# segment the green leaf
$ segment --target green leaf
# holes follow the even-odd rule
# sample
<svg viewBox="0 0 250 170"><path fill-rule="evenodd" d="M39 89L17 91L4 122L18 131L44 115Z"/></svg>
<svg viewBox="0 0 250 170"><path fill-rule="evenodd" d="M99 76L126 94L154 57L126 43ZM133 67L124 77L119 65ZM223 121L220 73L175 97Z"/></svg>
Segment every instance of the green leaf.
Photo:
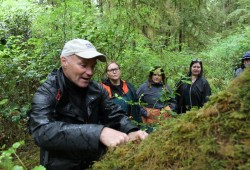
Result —
<svg viewBox="0 0 250 170"><path fill-rule="evenodd" d="M20 141L15 143L11 146L16 149L22 145L24 145L24 141Z"/></svg>
<svg viewBox="0 0 250 170"><path fill-rule="evenodd" d="M0 49L1 51L4 50L4 45L0 44Z"/></svg>
<svg viewBox="0 0 250 170"><path fill-rule="evenodd" d="M0 101L0 105L3 105L7 103L8 101L8 99L4 99Z"/></svg>
<svg viewBox="0 0 250 170"><path fill-rule="evenodd" d="M32 169L33 170L46 170L46 168L40 165L41 166L37 166Z"/></svg>
<svg viewBox="0 0 250 170"><path fill-rule="evenodd" d="M24 170L24 168L22 166L16 165L11 169L14 170Z"/></svg>

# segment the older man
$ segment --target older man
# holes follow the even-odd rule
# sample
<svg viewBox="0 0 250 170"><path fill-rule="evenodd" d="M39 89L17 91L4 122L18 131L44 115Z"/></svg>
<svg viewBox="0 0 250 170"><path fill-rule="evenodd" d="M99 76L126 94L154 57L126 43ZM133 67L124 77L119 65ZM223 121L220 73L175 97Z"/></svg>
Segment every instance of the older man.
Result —
<svg viewBox="0 0 250 170"><path fill-rule="evenodd" d="M97 61L97 59L103 62L106 61L106 56L98 52L91 42L81 39L75 39L66 43L60 56L61 66L58 70L54 70L48 77L46 81L39 87L33 98L32 107L30 114L30 118L29 129L36 143L40 148L40 161L41 165L45 166L47 170L81 170L87 168L104 153L106 147L115 147L119 145L124 144L131 140L139 139L144 140L148 134L140 130L136 125L132 124L122 109L116 105L109 99L107 91L98 83L91 81Z"/></svg>

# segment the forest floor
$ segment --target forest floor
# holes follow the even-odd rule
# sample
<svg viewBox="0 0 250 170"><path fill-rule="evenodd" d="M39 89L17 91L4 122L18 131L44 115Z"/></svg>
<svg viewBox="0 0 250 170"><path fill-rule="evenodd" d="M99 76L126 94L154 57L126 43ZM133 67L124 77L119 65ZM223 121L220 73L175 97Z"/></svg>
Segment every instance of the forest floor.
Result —
<svg viewBox="0 0 250 170"><path fill-rule="evenodd" d="M18 158L14 155L12 155L14 163L21 166L21 162L17 159L19 158L25 166L25 169L31 169L39 165L39 146L35 145L34 141L28 132L25 119L19 122L15 123L14 123L4 118L3 118L0 113L0 147L1 147L0 151L6 150L10 147L16 142L23 141L24 139L25 144L19 147L16 154Z"/></svg>

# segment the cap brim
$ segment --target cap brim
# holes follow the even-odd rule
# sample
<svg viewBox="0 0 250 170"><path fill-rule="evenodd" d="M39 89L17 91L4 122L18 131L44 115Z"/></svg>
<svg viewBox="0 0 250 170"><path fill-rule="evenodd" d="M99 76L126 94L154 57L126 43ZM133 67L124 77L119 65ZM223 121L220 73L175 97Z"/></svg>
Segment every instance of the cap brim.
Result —
<svg viewBox="0 0 250 170"><path fill-rule="evenodd" d="M75 53L76 55L82 58L88 59L95 58L96 58L102 62L106 62L106 56L96 51L84 51L86 52Z"/></svg>
<svg viewBox="0 0 250 170"><path fill-rule="evenodd" d="M250 56L247 56L241 59L242 61L248 59L250 59Z"/></svg>

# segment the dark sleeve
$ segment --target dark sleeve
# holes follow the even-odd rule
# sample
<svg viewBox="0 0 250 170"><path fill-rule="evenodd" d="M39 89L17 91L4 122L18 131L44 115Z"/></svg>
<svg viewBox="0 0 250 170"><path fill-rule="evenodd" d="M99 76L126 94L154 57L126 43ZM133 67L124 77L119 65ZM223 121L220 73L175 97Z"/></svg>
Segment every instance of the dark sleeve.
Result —
<svg viewBox="0 0 250 170"><path fill-rule="evenodd" d="M140 107L138 101L139 101L137 96L136 91L133 85L129 83L127 83L132 96L133 105L132 103L131 107L131 111L133 119L137 122L141 123L142 121L140 111Z"/></svg>
<svg viewBox="0 0 250 170"><path fill-rule="evenodd" d="M122 109L121 107L113 102L112 101L108 96L108 92L104 89L104 87L99 84L98 85L101 91L101 97L102 105L101 103L102 113L106 114L108 119L105 124L105 126L118 130L125 133L129 133L130 132L139 130L138 126L132 123L127 115Z"/></svg>
<svg viewBox="0 0 250 170"><path fill-rule="evenodd" d="M143 103L144 102L143 97L144 90L143 89L145 88L145 84L143 84L137 89L136 93L138 98L139 103ZM142 105L140 105L140 115L146 118L148 114L146 110L144 109Z"/></svg>
<svg viewBox="0 0 250 170"><path fill-rule="evenodd" d="M243 70L242 68L237 68L235 71L235 77L238 77L240 74L241 72L242 74Z"/></svg>
<svg viewBox="0 0 250 170"><path fill-rule="evenodd" d="M177 103L174 92L172 90L170 87L171 86L166 85L166 89L168 90L169 94L169 98L168 102L169 106L170 107L172 111L176 112L177 110Z"/></svg>
<svg viewBox="0 0 250 170"><path fill-rule="evenodd" d="M204 93L202 97L203 103L202 101L203 106L209 99L210 94L211 96L211 89L209 84L207 80L205 78L204 80L204 86L203 84L204 89Z"/></svg>
<svg viewBox="0 0 250 170"><path fill-rule="evenodd" d="M180 80L176 85L175 89L176 88L175 94L176 106L176 112L178 113L182 113L183 100L182 93L182 85L183 85Z"/></svg>
<svg viewBox="0 0 250 170"><path fill-rule="evenodd" d="M141 99L141 95L143 94L142 88L142 85L137 89L136 93L139 99L140 97Z"/></svg>

